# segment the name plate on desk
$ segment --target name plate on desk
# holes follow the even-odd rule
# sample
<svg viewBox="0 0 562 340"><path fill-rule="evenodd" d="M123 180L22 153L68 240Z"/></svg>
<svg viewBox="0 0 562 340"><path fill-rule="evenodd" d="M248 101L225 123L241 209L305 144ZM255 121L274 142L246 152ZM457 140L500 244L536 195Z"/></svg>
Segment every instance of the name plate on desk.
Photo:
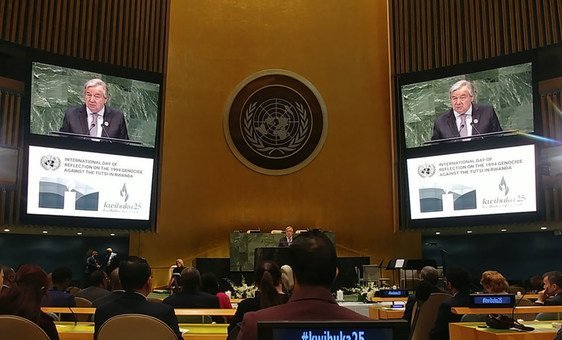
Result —
<svg viewBox="0 0 562 340"><path fill-rule="evenodd" d="M478 307L482 308L491 307L489 308L498 307L511 307L515 306L515 294L470 294L469 305L471 307Z"/></svg>
<svg viewBox="0 0 562 340"><path fill-rule="evenodd" d="M407 297L409 294L408 290L394 289L382 289L384 290L380 290L375 293L375 296L380 297Z"/></svg>

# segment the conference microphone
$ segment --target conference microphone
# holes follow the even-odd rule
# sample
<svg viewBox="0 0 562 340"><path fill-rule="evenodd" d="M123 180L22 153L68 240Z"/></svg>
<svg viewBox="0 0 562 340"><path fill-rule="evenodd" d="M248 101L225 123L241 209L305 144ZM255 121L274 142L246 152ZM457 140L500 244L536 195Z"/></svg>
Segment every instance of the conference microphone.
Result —
<svg viewBox="0 0 562 340"><path fill-rule="evenodd" d="M472 128L476 131L478 135L481 135L481 132L477 129L475 124L474 123L474 122L469 123L471 124ZM481 136L482 139L485 138Z"/></svg>
<svg viewBox="0 0 562 340"><path fill-rule="evenodd" d="M104 128L107 126L109 126L109 122L105 121L102 125L101 123L102 131L104 134L105 132L106 137L111 138L108 133L106 129ZM109 142L112 143L112 141L110 138ZM103 134L102 135L103 137Z"/></svg>
<svg viewBox="0 0 562 340"><path fill-rule="evenodd" d="M77 323L77 318L75 313L69 305L68 308L72 314L72 316L74 320L74 324L76 327Z"/></svg>
<svg viewBox="0 0 562 340"><path fill-rule="evenodd" d="M522 300L526 294L527 292L525 291L521 296L518 301L514 304L512 311L512 316L510 317L515 320L514 314L515 316L515 310L516 308ZM517 301L517 294L516 296L515 294L515 298Z"/></svg>

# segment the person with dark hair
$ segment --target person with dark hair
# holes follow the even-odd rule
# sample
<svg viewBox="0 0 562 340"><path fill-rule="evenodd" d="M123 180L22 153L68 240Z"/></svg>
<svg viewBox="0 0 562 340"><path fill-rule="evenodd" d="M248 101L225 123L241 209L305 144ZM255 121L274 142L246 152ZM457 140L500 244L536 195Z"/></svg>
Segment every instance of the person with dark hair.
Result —
<svg viewBox="0 0 562 340"><path fill-rule="evenodd" d="M181 280L182 288L181 292L171 295L163 300L163 304L168 304L176 308L220 308L219 299L214 295L201 291L201 277L199 272L196 268L190 267L185 267L181 273Z"/></svg>
<svg viewBox="0 0 562 340"><path fill-rule="evenodd" d="M419 305L420 304L426 301L432 293L438 293L443 291L437 287L439 276L437 269L431 266L426 266L421 269L419 276L420 282L417 288L416 287L415 295L410 295L405 306L405 310L404 312L403 319L410 321L411 319L414 305L417 301Z"/></svg>
<svg viewBox="0 0 562 340"><path fill-rule="evenodd" d="M93 301L91 307L96 308L106 303L111 302L117 299L122 296L125 292L122 287L120 282L119 275L119 268L115 268L111 273L110 278L110 282L111 294L99 298Z"/></svg>
<svg viewBox="0 0 562 340"><path fill-rule="evenodd" d="M258 264L255 273L255 282L258 289L255 297L245 299L239 303L235 314L232 319L228 328L229 333L235 330L243 318L246 313L286 303L288 300L288 296L282 292L281 272L279 266L274 261L265 261Z"/></svg>
<svg viewBox="0 0 562 340"><path fill-rule="evenodd" d="M59 338L56 327L52 318L41 310L41 300L45 294L48 283L47 274L37 265L26 264L19 267L15 277L15 282L6 293L0 296L0 314L4 315L6 314L19 316L27 319L35 323L45 331L51 340L58 340Z"/></svg>
<svg viewBox="0 0 562 340"><path fill-rule="evenodd" d="M76 305L74 297L70 294L65 291L70 285L72 277L72 272L70 268L65 266L59 266L53 270L51 274L52 286L47 292L46 296L43 300L43 306L50 307L75 307Z"/></svg>
<svg viewBox="0 0 562 340"><path fill-rule="evenodd" d="M562 305L562 271L552 271L544 274L543 277L543 284L544 289L539 292L539 296L535 303L542 305Z"/></svg>
<svg viewBox="0 0 562 340"><path fill-rule="evenodd" d="M460 322L462 315L453 314L451 311L451 307L463 307L468 306L469 302L470 284L470 276L468 272L461 268L450 268L446 271L445 278L446 279L445 288L454 296L442 303L439 307L436 320L434 326L429 334L429 340L440 340L449 339L449 323L454 322Z"/></svg>
<svg viewBox="0 0 562 340"><path fill-rule="evenodd" d="M159 319L168 325L176 334L178 339L182 339L177 320L173 307L160 303L147 301L146 297L150 292L152 288L152 276L151 269L148 263L145 259L135 256L130 256L119 264L119 277L121 284L125 291L122 295L111 301L99 306L96 310L95 315L95 328L94 337L96 338L102 324L114 316L125 314L142 314L152 316Z"/></svg>
<svg viewBox="0 0 562 340"><path fill-rule="evenodd" d="M90 251L86 260L86 266L85 270L86 278L89 279L92 273L97 270L101 268L97 260L98 252L94 250Z"/></svg>
<svg viewBox="0 0 562 340"><path fill-rule="evenodd" d="M217 297L219 301L220 308L225 309L232 309L232 305L229 297L223 292L219 291L219 285L217 277L212 273L204 273L201 277L201 291L208 293Z"/></svg>
<svg viewBox="0 0 562 340"><path fill-rule="evenodd" d="M292 295L287 303L253 312L246 313L243 319L238 339L257 339L257 321L285 320L292 321L306 320L311 321L338 320L361 320L366 321L370 319L337 304L330 289L338 273L337 266L337 257L335 247L325 234L317 230L299 234L288 248L288 264L293 270L295 277L295 283Z"/></svg>
<svg viewBox="0 0 562 340"><path fill-rule="evenodd" d="M108 275L102 270L98 269L91 274L89 282L90 286L86 288L79 291L76 295L76 297L81 297L86 299L92 302L107 295L112 294L108 289L109 279Z"/></svg>

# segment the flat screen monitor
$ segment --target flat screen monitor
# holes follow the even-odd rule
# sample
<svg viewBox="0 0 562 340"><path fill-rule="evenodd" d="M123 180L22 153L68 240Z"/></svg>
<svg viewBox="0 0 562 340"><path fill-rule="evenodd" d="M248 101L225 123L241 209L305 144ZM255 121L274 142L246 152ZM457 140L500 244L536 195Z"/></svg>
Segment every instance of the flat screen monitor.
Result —
<svg viewBox="0 0 562 340"><path fill-rule="evenodd" d="M464 65L454 68L416 74L400 78L398 92L399 99L398 108L401 132L400 141L403 148L407 149L426 146L428 141L432 140L435 123L440 116L446 114L452 107L449 91L454 84L461 80L466 80L472 83L474 89L473 105L490 106L495 112L502 130L507 131L515 130L520 132L531 133L535 131L534 100L536 90L533 80L533 65L529 58L515 58L515 60L490 61L472 65ZM491 132L487 130L479 131L478 128L485 129L484 123L476 121L470 123L471 135Z"/></svg>
<svg viewBox="0 0 562 340"><path fill-rule="evenodd" d="M30 145L28 149L27 178L26 222L31 223L65 225L115 227L127 225L134 229L149 226L154 213L153 204L153 192L154 160L151 158Z"/></svg>
<svg viewBox="0 0 562 340"><path fill-rule="evenodd" d="M406 320L394 321L388 321L379 320L375 321L276 321L258 322L258 340L269 340L336 339L346 339L367 340L371 339L384 340L406 340L408 336L408 323Z"/></svg>
<svg viewBox="0 0 562 340"><path fill-rule="evenodd" d="M160 108L160 83L154 79L146 77L142 80L111 70L93 66L84 69L50 61L42 61L31 61L31 82L30 86L29 131L30 135L43 135L68 137L68 134L83 134L90 129L86 119L85 92L84 86L90 79L101 79L107 86L107 99L105 112L100 127L100 136L131 141L131 145L137 145L154 148L157 142L157 130ZM125 139L123 131L115 132L117 125L124 126L127 131ZM79 126L80 120L84 120L84 127ZM125 120L117 119L117 113L121 119L121 113ZM72 122L71 127L66 121Z"/></svg>

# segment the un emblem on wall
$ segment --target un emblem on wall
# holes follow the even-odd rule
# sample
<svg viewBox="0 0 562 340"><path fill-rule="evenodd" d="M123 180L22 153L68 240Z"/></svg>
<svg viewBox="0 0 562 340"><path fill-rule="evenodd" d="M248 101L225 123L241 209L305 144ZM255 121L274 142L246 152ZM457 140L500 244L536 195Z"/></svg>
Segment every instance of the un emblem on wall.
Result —
<svg viewBox="0 0 562 340"><path fill-rule="evenodd" d="M261 173L276 175L286 174L299 170L312 161L322 147L327 129L327 119L325 107L321 97L312 84L302 77L284 70L266 70L253 75L238 85L226 106L224 129L227 141L232 151L241 162L250 168Z"/></svg>

